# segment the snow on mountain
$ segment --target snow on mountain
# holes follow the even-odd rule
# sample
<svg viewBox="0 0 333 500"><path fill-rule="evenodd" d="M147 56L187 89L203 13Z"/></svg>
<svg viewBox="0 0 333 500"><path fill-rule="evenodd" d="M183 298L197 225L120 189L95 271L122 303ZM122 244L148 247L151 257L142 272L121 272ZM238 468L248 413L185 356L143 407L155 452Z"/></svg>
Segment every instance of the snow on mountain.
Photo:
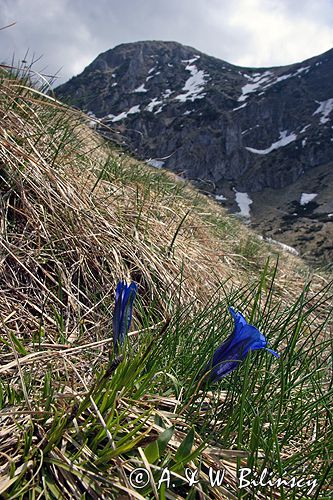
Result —
<svg viewBox="0 0 333 500"><path fill-rule="evenodd" d="M157 71L157 72L153 74L148 76L146 79L146 81L148 81L158 75L162 73L159 71Z"/></svg>
<svg viewBox="0 0 333 500"><path fill-rule="evenodd" d="M167 89L163 92L162 96L165 100L166 99L170 97L170 95L174 92L170 90L172 89Z"/></svg>
<svg viewBox="0 0 333 500"><path fill-rule="evenodd" d="M216 201L220 201L219 202L223 201L227 201L227 198L224 196L220 194L219 195L215 195L215 197Z"/></svg>
<svg viewBox="0 0 333 500"><path fill-rule="evenodd" d="M288 132L289 131L285 130L281 132L280 131L280 136L279 140L271 144L268 148L259 150L254 148L249 147L245 147L245 149L252 153L264 155L268 154L272 151L285 146L294 141L297 139L297 135L294 133L290 133L288 136Z"/></svg>
<svg viewBox="0 0 333 500"><path fill-rule="evenodd" d="M284 250L294 255L299 255L299 252L294 248L286 244L271 238L272 237L267 237L263 239L269 243L274 244L278 246Z"/></svg>
<svg viewBox="0 0 333 500"><path fill-rule="evenodd" d="M308 124L306 125L301 129L299 133L301 134L305 132L310 126L311 128L311 124Z"/></svg>
<svg viewBox="0 0 333 500"><path fill-rule="evenodd" d="M271 71L266 71L263 73L256 73L251 76L243 72L243 76L251 82L242 87L242 93L238 100L240 102L244 101L248 98L251 93L255 92L262 91L259 95L262 95L266 89L280 82L300 75L300 73L305 72L305 75L311 68L311 66L306 66L298 69L294 72L281 75L277 76Z"/></svg>
<svg viewBox="0 0 333 500"><path fill-rule="evenodd" d="M139 113L140 111L140 107L141 106L137 105L132 107L126 112L123 112L116 116L110 114L109 116L108 114L108 118L110 118L112 122L116 122L124 119L128 117L127 116L132 114Z"/></svg>
<svg viewBox="0 0 333 500"><path fill-rule="evenodd" d="M149 159L145 161L147 162L146 163L155 168L159 168L158 169L162 168L165 162L155 159Z"/></svg>
<svg viewBox="0 0 333 500"><path fill-rule="evenodd" d="M300 201L300 205L304 206L314 199L314 198L319 195L316 193L302 193L301 196Z"/></svg>
<svg viewBox="0 0 333 500"><path fill-rule="evenodd" d="M324 124L331 120L330 119L329 116L333 109L333 98L329 99L321 102L316 101L318 102L319 106L315 112L314 111L313 115L320 114L322 115L320 119L320 124Z"/></svg>
<svg viewBox="0 0 333 500"><path fill-rule="evenodd" d="M187 92L186 93L180 94L174 98L181 101L181 102L192 101L192 102L196 99L201 99L205 97L205 94L201 94L205 87L206 79L209 75L202 70L198 70L197 66L193 63L201 56L196 56L192 59L182 61L188 63L185 69L191 73L191 77L188 78L182 90Z"/></svg>
<svg viewBox="0 0 333 500"><path fill-rule="evenodd" d="M236 111L243 108L247 106L247 103L246 102L241 105L235 108L233 108L233 111Z"/></svg>
<svg viewBox="0 0 333 500"><path fill-rule="evenodd" d="M253 202L253 201L246 192L238 192L235 188L234 190L236 195L235 198L236 202L238 205L240 211L236 214L248 219L250 216L250 206Z"/></svg>
<svg viewBox="0 0 333 500"><path fill-rule="evenodd" d="M252 83L248 83L244 86L242 88L242 94L238 99L239 102L245 101L248 97L248 94L255 92L260 88L262 84L268 81L273 74L271 71L265 71L264 73L257 75L259 76L252 77L246 74L242 75L249 79Z"/></svg>
<svg viewBox="0 0 333 500"><path fill-rule="evenodd" d="M157 98L153 98L146 107L145 109L148 111L153 112L153 111L156 106L160 106L164 102L157 99Z"/></svg>
<svg viewBox="0 0 333 500"><path fill-rule="evenodd" d="M145 87L143 83L142 85L141 85L135 89L134 88L133 93L147 92L148 91Z"/></svg>

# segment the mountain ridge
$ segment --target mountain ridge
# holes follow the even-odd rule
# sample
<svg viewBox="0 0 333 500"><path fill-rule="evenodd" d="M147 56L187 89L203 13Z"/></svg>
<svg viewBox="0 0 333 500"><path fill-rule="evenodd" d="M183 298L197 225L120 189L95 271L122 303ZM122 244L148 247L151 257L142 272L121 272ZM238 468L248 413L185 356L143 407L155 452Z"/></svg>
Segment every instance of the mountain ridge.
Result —
<svg viewBox="0 0 333 500"><path fill-rule="evenodd" d="M286 199L281 210L287 214L279 216L278 206L261 207L256 194L272 189L282 191L289 186L301 184L315 168L333 163L333 134L332 130L333 106L333 48L322 54L291 65L260 68L239 67L176 42L143 41L120 45L99 55L82 73L56 89L56 95L71 102L98 120L97 129L104 135L126 147L138 157L157 167L164 167L192 180L199 187L217 197L232 211L238 211L259 228L295 247L302 253L328 261L333 255L332 250L327 244L327 229L331 233L333 207L331 170L329 166L307 191L316 195L316 200L307 206L308 211L300 210L303 191L298 191L296 199ZM275 211L271 230L267 230L265 217L259 215L264 209ZM293 214L300 212L303 222L299 230L299 220L293 222ZM294 231L284 231L286 215ZM238 201L242 197L247 203L247 210L243 210ZM312 237L311 225L316 225L315 242ZM317 184L321 191L317 193L314 189Z"/></svg>

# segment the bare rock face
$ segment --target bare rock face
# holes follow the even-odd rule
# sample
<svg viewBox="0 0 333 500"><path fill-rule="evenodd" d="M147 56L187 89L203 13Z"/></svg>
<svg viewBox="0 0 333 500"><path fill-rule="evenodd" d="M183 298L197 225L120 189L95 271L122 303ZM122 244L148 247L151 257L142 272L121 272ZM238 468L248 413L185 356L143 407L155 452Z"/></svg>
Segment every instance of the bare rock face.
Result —
<svg viewBox="0 0 333 500"><path fill-rule="evenodd" d="M245 195L252 201L250 209L251 221L262 230L265 224L265 206L275 213L267 231L270 236L285 235L285 239L307 255L323 257L322 242L308 244L307 239L297 240L292 227L298 228L301 216L306 231L307 221L306 210L296 218L293 202L300 203L303 194L316 194L316 205L311 212L309 226L320 219L325 229L324 233L332 236L333 188L332 183L319 182L316 175L330 174L333 155L333 49L321 55L293 65L269 68L242 68L201 53L195 49L173 42L146 41L121 45L99 55L82 73L56 89L57 95L98 118L100 122L98 128L104 135L126 147L138 157L150 161L153 166L167 168L185 176L214 195L228 198L222 202L231 209L249 218L238 193ZM329 244L325 241L325 261L333 257L333 240ZM259 196L271 190L275 196ZM285 215L290 216L286 228ZM285 192L290 193L291 198L286 199Z"/></svg>

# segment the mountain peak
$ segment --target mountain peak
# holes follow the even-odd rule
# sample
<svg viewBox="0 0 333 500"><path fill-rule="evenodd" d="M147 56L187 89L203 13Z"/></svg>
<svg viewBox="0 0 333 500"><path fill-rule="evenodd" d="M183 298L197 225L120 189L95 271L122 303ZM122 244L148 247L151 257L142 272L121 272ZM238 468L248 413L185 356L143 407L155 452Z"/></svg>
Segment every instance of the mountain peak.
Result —
<svg viewBox="0 0 333 500"><path fill-rule="evenodd" d="M233 65L176 42L154 41L142 41L120 45L99 55L82 73L57 89L57 93L100 120L98 128L104 135L121 143L140 158L182 174L213 194L228 199L225 203L232 210L247 214L246 219L265 228L270 236L285 234L291 225L300 232L299 247L306 247L305 234L309 225L317 225L320 234L332 225L333 202L327 185L332 186L333 140L332 124L333 116L333 49L300 63L285 66L266 68L246 68ZM246 193L251 202L247 210L242 212L238 202L241 196L236 193ZM301 205L302 194L317 194L311 202ZM263 203L264 193L279 193L282 198L270 196ZM267 207L274 198L274 209ZM325 246L325 235L321 244Z"/></svg>

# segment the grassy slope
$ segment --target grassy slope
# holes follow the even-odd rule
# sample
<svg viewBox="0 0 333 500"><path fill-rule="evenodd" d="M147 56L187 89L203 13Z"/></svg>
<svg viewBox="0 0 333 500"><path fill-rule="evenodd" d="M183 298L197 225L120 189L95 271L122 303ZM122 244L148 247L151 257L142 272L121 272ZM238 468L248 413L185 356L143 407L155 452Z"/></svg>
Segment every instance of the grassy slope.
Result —
<svg viewBox="0 0 333 500"><path fill-rule="evenodd" d="M306 476L318 478L317 498L326 498L331 472L327 465L332 445L332 389L329 384L331 347L328 319L332 305L328 277L315 275L296 257L283 253L276 266L278 251L262 242L236 219L171 174L148 168L105 143L83 124L84 117L4 76L0 88L1 257L0 278L1 349L0 384L0 493L5 498L116 498L129 492L135 498L194 497L198 492L211 498L236 498L246 494L256 498L305 498L304 489L256 487L240 490L237 485L237 470L243 465L260 471L267 465L279 476L288 469L289 478L307 466ZM199 390L194 379L215 348L232 328L226 305L237 307L268 336L270 345L283 354L278 362L265 352L250 356L240 369L216 385ZM122 277L139 282L139 296L135 306L134 325L120 365L116 366L110 347L114 288ZM139 466L148 466L154 479L143 489L133 489L129 480L130 471ZM184 478L183 464L200 469L201 482L189 489ZM172 468L174 488L155 490L163 467ZM223 486L212 488L207 480L210 466L226 471Z"/></svg>

